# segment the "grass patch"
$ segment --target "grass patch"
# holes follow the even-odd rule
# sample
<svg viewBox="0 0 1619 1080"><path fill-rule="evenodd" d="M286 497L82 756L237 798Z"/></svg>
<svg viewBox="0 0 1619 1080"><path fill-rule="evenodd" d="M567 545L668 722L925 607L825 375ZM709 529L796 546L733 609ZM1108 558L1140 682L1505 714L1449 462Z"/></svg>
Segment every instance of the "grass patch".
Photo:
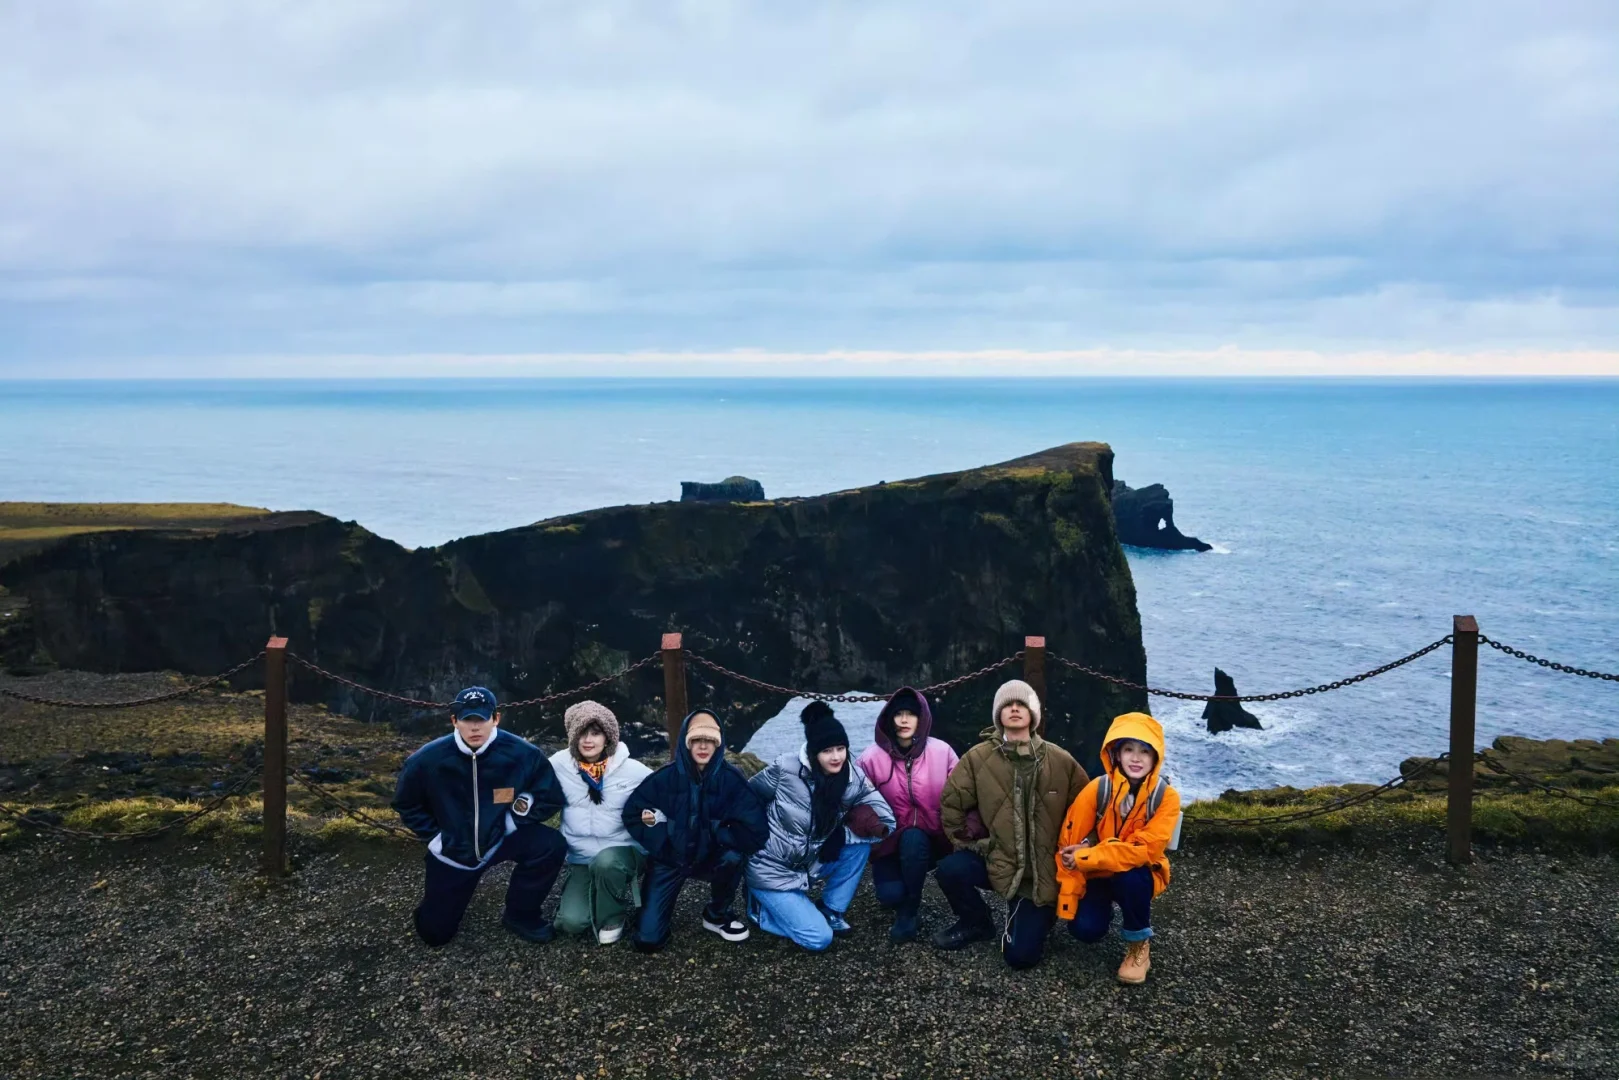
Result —
<svg viewBox="0 0 1619 1080"><path fill-rule="evenodd" d="M39 550L58 540L87 533L114 530L176 528L218 528L270 515L270 510L223 503L78 503L0 502L0 563Z"/></svg>
<svg viewBox="0 0 1619 1080"><path fill-rule="evenodd" d="M1188 804L1183 844L1236 843L1269 849L1327 842L1375 842L1390 835L1420 831L1443 832L1447 824L1447 800L1443 793L1404 789L1392 791L1368 803L1299 821L1235 825L1234 820L1285 816L1296 811L1317 807L1369 789L1373 785L1344 785L1301 790L1286 788L1257 792L1226 793L1217 799ZM1475 843L1601 852L1619 851L1619 784L1580 792L1615 805L1593 806L1542 792L1482 791L1475 794L1473 820Z"/></svg>

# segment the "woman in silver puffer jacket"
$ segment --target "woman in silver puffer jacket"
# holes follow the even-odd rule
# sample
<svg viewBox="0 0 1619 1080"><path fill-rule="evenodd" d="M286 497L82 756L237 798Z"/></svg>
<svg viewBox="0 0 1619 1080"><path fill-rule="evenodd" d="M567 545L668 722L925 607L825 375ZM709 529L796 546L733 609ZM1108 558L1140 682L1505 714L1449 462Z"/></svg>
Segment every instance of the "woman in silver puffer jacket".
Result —
<svg viewBox="0 0 1619 1080"><path fill-rule="evenodd" d="M802 711L807 739L799 751L783 755L749 781L755 793L766 802L770 838L748 863L749 915L763 930L789 939L812 951L826 950L836 934L850 929L843 916L857 888L873 843L892 831L896 821L885 799L849 758L847 733L826 702L814 701ZM820 902L811 900L807 892L815 881L823 884Z"/></svg>

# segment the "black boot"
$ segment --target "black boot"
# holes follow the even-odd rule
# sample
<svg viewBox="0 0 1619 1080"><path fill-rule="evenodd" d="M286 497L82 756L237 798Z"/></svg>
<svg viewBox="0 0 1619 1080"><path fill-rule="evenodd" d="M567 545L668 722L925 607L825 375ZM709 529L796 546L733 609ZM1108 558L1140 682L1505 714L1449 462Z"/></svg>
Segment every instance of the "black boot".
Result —
<svg viewBox="0 0 1619 1080"><path fill-rule="evenodd" d="M959 919L956 923L935 933L932 937L932 944L937 948L949 951L957 950L975 942L989 940L995 936L994 926L988 923L979 924Z"/></svg>

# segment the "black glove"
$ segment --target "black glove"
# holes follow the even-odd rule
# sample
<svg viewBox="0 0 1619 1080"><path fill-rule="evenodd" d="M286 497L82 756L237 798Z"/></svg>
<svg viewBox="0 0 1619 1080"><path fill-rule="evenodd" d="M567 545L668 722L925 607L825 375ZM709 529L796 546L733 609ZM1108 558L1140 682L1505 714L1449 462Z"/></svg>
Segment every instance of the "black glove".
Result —
<svg viewBox="0 0 1619 1080"><path fill-rule="evenodd" d="M845 845L845 828L840 824L825 841L821 844L817 854L818 861L825 866L837 861Z"/></svg>

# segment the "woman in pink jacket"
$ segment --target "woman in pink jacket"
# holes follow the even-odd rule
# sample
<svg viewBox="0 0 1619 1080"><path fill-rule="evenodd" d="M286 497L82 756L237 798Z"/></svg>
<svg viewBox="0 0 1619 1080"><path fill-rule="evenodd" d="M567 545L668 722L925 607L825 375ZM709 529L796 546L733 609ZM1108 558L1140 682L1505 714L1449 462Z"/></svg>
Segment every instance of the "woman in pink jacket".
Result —
<svg viewBox="0 0 1619 1080"><path fill-rule="evenodd" d="M918 914L924 880L939 858L953 850L940 822L940 797L947 777L958 761L957 754L946 742L930 737L932 717L928 702L920 692L908 687L899 690L888 700L876 724L875 743L863 752L857 763L892 808L898 825L870 856L877 902L897 913L889 937L894 943L915 940L919 931Z"/></svg>

